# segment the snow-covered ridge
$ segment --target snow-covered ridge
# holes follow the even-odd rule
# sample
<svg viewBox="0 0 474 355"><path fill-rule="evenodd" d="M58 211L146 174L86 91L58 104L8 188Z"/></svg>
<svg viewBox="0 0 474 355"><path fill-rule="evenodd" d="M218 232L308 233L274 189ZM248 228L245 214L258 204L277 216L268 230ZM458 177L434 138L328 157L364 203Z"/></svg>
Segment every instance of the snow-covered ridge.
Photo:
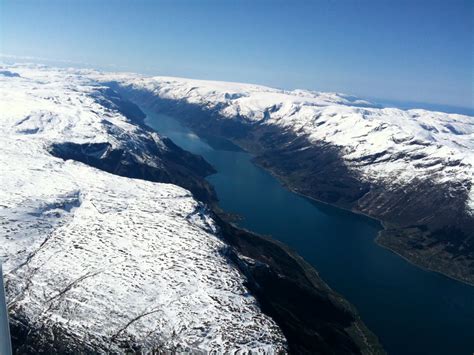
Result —
<svg viewBox="0 0 474 355"><path fill-rule="evenodd" d="M287 91L257 85L197 80L167 77L146 77L128 74L108 74L88 72L99 80L118 82L133 89L149 91L160 98L183 101L207 109L217 111L222 118L237 119L247 124L274 125L300 136L306 136L311 144L329 143L340 148L341 156L348 167L356 172L367 181L376 181L388 187L402 186L414 179L429 179L437 183L459 181L469 196L466 202L466 211L474 214L474 118L470 116L429 111L422 109L403 110L395 108L381 108L366 101L342 94L316 92L300 90Z"/></svg>
<svg viewBox="0 0 474 355"><path fill-rule="evenodd" d="M220 240L213 220L199 202L187 191L174 185L154 183L112 175L77 162L60 160L47 153L50 144L64 142L87 143L109 143L114 147L133 144L135 149L140 150L143 139L154 139L159 146L161 137L136 127L117 111L100 105L101 88L93 78L75 70L54 69L38 66L20 65L3 68L18 75L0 75L0 186L0 257L3 263L7 288L7 300L13 312L29 322L32 327L57 326L70 338L97 351L120 351L120 346L127 343L148 349L156 348L201 351L240 351L273 352L285 348L285 339L276 324L263 313L244 285L245 278L225 256L226 245Z"/></svg>

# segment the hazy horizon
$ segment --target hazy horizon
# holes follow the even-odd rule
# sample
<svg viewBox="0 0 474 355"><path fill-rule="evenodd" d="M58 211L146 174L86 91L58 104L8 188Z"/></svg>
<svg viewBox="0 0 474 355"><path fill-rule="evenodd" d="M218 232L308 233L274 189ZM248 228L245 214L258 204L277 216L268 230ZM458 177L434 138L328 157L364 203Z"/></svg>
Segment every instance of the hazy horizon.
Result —
<svg viewBox="0 0 474 355"><path fill-rule="evenodd" d="M360 95L355 95L349 92L338 91L339 94L354 95L361 99L368 100L373 104L385 107L394 107L402 109L424 109L428 110L467 115L474 115L474 107L466 107L454 105L440 104L435 103L397 100L379 97L375 97ZM11 64L16 64L21 63L25 64L30 63L34 64L61 67L66 68L70 67L75 68L90 69L108 72L120 71L120 68L101 66L95 66L89 63L84 63L65 60L54 60L46 58L23 57L12 55L7 55L0 52L0 63ZM223 81L223 80L209 78L207 79L192 77L187 77L170 74L165 75L161 73L146 73L138 71L132 71L138 74L156 76L162 76L179 77L200 80ZM303 89L298 87L273 87L286 90ZM245 82L258 85L271 86L257 82ZM313 90L323 92L328 90Z"/></svg>

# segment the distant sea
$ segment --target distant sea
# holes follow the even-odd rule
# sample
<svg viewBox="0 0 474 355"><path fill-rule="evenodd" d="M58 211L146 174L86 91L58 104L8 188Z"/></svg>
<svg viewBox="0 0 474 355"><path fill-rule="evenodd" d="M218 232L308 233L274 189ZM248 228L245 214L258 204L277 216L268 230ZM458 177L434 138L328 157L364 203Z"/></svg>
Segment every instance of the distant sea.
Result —
<svg viewBox="0 0 474 355"><path fill-rule="evenodd" d="M470 108L439 104L434 104L419 102L405 101L389 100L377 98L371 98L367 97L366 99L375 104L386 108L393 107L404 109L424 109L432 111L436 111L448 113L462 114L465 115L474 116L474 107Z"/></svg>

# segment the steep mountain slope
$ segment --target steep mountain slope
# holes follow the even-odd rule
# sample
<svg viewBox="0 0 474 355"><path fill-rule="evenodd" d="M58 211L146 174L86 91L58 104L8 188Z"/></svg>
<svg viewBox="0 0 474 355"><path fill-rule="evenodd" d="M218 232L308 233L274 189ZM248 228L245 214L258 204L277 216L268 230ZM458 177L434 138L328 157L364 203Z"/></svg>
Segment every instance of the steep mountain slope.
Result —
<svg viewBox="0 0 474 355"><path fill-rule="evenodd" d="M164 77L148 78L125 74L90 74L120 90L132 100L150 105L156 110L165 113L172 113L201 134L223 135L255 154L257 163L270 170L293 190L313 198L372 216L382 221L386 228L378 238L379 242L418 264L470 283L474 282L474 119L468 116L421 110L405 110L378 107L359 99L341 94L312 92L299 90L288 91L247 84L216 82Z"/></svg>
<svg viewBox="0 0 474 355"><path fill-rule="evenodd" d="M204 178L215 170L201 158L186 152L142 124L143 114L139 108L112 90L98 83L94 72L51 68L33 65L17 65L0 72L0 185L0 258L4 266L7 296L14 350L19 353L115 353L148 351L229 352L275 353L291 351L298 353L333 353L376 354L384 352L374 335L366 328L351 305L327 286L313 269L287 248L273 241L233 227L210 209L215 206L215 194Z"/></svg>

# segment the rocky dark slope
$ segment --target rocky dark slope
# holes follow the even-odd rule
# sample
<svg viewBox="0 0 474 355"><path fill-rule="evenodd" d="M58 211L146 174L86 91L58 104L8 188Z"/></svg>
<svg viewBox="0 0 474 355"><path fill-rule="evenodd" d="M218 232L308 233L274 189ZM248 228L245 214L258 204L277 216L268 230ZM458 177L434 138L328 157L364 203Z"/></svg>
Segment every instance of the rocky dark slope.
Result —
<svg viewBox="0 0 474 355"><path fill-rule="evenodd" d="M196 156L184 151L167 138L163 138L162 142L166 145L166 150L156 149L156 144L152 139L149 143L150 151L154 151L156 155L152 158L154 165L149 165L129 151L119 148L114 148L108 143L89 143L85 144L69 143L60 143L51 145L50 154L65 160L75 160L117 175L151 181L176 184L192 191L196 198L206 202L215 202L216 198L214 190L207 181L202 178L214 172L213 168L201 157Z"/></svg>

